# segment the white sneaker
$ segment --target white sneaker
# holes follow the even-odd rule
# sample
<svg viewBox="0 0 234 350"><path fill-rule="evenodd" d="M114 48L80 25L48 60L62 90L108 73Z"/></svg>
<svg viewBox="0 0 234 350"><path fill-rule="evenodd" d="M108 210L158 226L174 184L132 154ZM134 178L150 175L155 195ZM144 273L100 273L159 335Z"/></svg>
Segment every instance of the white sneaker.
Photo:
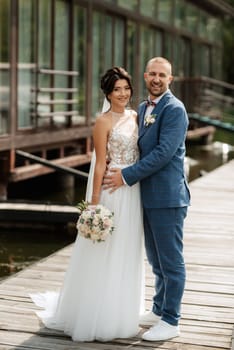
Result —
<svg viewBox="0 0 234 350"><path fill-rule="evenodd" d="M143 340L152 341L157 341L166 340L179 336L180 334L179 326L175 326L171 325L166 322L162 320L160 320L157 325L154 326L150 328L147 332L143 333L142 338Z"/></svg>
<svg viewBox="0 0 234 350"><path fill-rule="evenodd" d="M154 325L160 321L161 317L155 314L151 311L148 312L147 312L142 315L140 315L140 317L139 324L143 326L150 326Z"/></svg>

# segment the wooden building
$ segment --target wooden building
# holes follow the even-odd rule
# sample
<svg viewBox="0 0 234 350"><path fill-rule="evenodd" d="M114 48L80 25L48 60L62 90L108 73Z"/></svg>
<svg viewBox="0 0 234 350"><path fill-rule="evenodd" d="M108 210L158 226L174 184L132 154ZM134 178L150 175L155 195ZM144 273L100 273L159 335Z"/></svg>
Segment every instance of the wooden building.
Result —
<svg viewBox="0 0 234 350"><path fill-rule="evenodd" d="M64 0L1 0L0 9L0 198L7 198L7 184L12 181L18 181L43 174L53 170L37 164L32 164L17 154L18 149L51 161L57 164L76 167L89 162L90 158L92 124L101 106L103 97L99 86L100 76L109 66L117 65L125 67L133 77L134 89L134 106L145 97L143 74L146 61L153 56L164 56L173 62L175 79L174 88L178 95L186 100L188 108L193 109L194 95L192 102L185 81L193 85L202 75L214 82L222 80L222 23L225 16L234 16L234 9L225 0Z"/></svg>

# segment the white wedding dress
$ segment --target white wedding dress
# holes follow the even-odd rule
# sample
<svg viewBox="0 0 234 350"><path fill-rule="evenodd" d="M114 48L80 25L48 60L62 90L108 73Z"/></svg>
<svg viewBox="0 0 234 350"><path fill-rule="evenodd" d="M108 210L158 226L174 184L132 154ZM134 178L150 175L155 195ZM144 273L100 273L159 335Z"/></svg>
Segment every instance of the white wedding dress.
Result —
<svg viewBox="0 0 234 350"><path fill-rule="evenodd" d="M126 338L134 336L138 333L138 326L140 310L143 306L143 288L142 284L143 256L142 251L143 231L139 183L131 187L123 186L110 195L109 190L102 190L100 202L114 212L114 219L115 229L105 242L95 243L78 235L75 243L62 287L59 293L51 292L30 295L34 302L45 310L36 312L47 328L62 330L76 341L91 341L96 340L105 341L117 338ZM109 138L107 148L108 159L110 162L109 167L125 167L137 161L138 157L137 141L138 135L137 125L131 110L126 110L124 114L120 116L113 114L113 126Z"/></svg>

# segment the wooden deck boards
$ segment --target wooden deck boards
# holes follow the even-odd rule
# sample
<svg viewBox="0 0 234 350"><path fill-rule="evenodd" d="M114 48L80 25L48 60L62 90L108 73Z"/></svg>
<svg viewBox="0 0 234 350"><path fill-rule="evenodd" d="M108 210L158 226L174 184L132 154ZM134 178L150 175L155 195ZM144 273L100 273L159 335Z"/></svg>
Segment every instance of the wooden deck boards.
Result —
<svg viewBox="0 0 234 350"><path fill-rule="evenodd" d="M202 178L196 180L190 184L192 196L192 203L185 225L185 256L187 268L187 277L186 288L182 304L181 337L165 342L146 342L141 340L140 335L145 329L142 329L137 337L129 339L117 339L111 342L103 343L96 342L84 343L74 342L62 333L44 328L33 311L37 308L28 297L29 292L60 288L71 250L71 245L42 260L23 271L3 281L0 285L0 350L10 350L14 349L23 350L73 350L122 350L126 349L141 350L161 349L166 350L211 350L234 349L232 341L234 320L234 199L234 184L233 180L234 160L225 165ZM150 268L146 261L146 307L150 309L154 281Z"/></svg>

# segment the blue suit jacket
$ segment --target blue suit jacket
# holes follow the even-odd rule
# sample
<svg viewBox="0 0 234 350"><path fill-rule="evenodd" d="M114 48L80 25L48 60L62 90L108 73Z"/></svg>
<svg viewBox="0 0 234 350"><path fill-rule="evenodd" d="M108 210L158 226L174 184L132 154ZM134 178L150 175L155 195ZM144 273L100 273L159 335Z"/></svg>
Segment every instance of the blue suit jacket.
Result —
<svg viewBox="0 0 234 350"><path fill-rule="evenodd" d="M146 102L140 104L138 109L139 123L139 136L138 143L140 154L140 159L137 163L122 170L122 174L128 185L132 185L139 181L141 185L141 195L143 206L147 208L183 207L189 205L190 195L184 171L185 141L186 133L188 125L188 117L183 103L179 100L169 91L160 100L152 112L152 114L156 114L156 118L154 123L144 127L144 116L146 108Z"/></svg>

